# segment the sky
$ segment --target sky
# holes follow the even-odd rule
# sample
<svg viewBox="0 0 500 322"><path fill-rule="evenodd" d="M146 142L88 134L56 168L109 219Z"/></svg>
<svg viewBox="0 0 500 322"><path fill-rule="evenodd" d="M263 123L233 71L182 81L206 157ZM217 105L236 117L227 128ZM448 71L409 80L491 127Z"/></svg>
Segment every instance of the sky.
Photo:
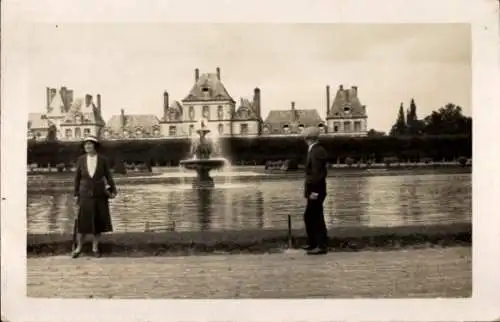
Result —
<svg viewBox="0 0 500 322"><path fill-rule="evenodd" d="M58 88L64 86L75 90L75 96L101 94L102 110L105 121L123 109L128 114L155 114L160 118L163 112L163 92L168 90L171 100L182 100L188 93L194 82L194 69L199 67L200 73L215 72L218 66L221 71L221 79L231 96L239 103L240 97L252 98L254 87L261 88L262 113L265 118L270 110L288 110L292 100L298 109L316 109L325 119L326 107L325 85L331 85L332 99L339 84L345 87L358 86L358 97L367 108L369 128L387 132L395 121L400 103L407 108L412 97L416 100L418 117L423 117L450 102L462 106L464 114L471 116L471 40L470 27L465 24L226 24L178 23L82 23L60 24L37 23L30 26L28 46L30 101L29 112L45 112L46 87Z"/></svg>

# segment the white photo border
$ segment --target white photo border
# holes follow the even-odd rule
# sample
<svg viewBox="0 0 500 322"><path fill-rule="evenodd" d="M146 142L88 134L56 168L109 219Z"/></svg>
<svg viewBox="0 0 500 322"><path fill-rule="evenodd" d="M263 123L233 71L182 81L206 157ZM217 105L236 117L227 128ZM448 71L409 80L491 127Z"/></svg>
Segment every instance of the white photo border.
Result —
<svg viewBox="0 0 500 322"><path fill-rule="evenodd" d="M342 1L324 0L263 0L241 1L219 0L206 1L192 0L175 1L103 0L70 1L64 0L2 0L2 40L1 189L2 196L1 211L2 311L8 321L137 321L252 320L258 321L309 320L359 320L440 321L491 320L500 317L500 221L497 201L500 197L500 177L497 172L500 155L500 110L498 0L392 0L376 1L346 0ZM31 299L26 297L26 129L29 89L27 85L30 74L27 56L12 53L9 49L15 47L29 50L25 26L33 22L60 23L82 22L131 23L202 22L349 23L471 23L472 29L473 158L473 297L468 299L389 300L382 299L350 300L95 300Z"/></svg>

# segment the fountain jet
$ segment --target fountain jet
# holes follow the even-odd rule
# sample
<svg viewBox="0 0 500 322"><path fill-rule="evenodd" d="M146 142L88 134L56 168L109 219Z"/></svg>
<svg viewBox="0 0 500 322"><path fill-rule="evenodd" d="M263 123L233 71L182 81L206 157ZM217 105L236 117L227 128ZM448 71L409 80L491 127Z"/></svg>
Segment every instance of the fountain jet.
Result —
<svg viewBox="0 0 500 322"><path fill-rule="evenodd" d="M191 151L192 158L180 161L180 165L189 170L194 170L198 173L193 182L193 188L199 189L214 188L214 181L210 174L211 170L223 168L227 160L223 158L213 158L212 156L213 152L221 152L219 151L214 151L214 143L206 135L211 132L207 125L207 120L203 119L200 123L200 127L196 131L199 137L197 141L192 142Z"/></svg>

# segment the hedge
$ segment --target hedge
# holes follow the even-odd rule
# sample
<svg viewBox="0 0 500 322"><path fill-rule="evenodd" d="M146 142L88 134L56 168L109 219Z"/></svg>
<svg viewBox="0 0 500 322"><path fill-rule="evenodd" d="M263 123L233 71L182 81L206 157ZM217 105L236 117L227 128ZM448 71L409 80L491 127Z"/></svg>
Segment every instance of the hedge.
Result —
<svg viewBox="0 0 500 322"><path fill-rule="evenodd" d="M329 161L333 163L349 161L380 162L389 157L404 161L450 161L463 157L468 158L472 156L472 138L468 136L435 136L401 137L381 136L376 137L342 138L325 137L320 140L329 154ZM124 162L129 163L144 163L150 165L177 165L180 161L188 156L190 149L190 139L164 139L162 140L137 140L105 141L101 143L101 152L109 158L113 164ZM249 161L264 165L266 161L281 160L295 160L300 163L304 161L307 150L306 143L299 137L272 137L242 138L235 137L221 139L221 145L227 157L234 163ZM40 165L53 165L61 163L70 164L83 152L81 142L64 142L28 142L28 163L36 163Z"/></svg>

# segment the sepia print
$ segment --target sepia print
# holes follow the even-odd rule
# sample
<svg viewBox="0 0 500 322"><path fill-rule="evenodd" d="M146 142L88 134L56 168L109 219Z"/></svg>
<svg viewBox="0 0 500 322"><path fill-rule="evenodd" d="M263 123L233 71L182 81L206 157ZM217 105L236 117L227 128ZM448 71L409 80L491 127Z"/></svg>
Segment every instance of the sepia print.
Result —
<svg viewBox="0 0 500 322"><path fill-rule="evenodd" d="M93 320L260 321L369 320L414 321L491 320L498 310L498 225L495 210L499 184L494 161L500 156L495 133L500 119L498 83L498 52L487 46L498 38L498 22L487 0L471 5L464 1L378 2L332 1L250 2L155 2L154 7L129 1L115 6L107 3L22 0L2 6L2 191L2 321Z"/></svg>
<svg viewBox="0 0 500 322"><path fill-rule="evenodd" d="M362 298L469 297L471 293L471 172L472 148L470 27L464 24L386 25L283 24L279 25L210 24L110 25L63 24L58 26L40 25L33 32L33 97L37 97L28 121L28 295L33 297L122 298ZM162 34L167 39L186 38L186 44L160 43L149 35ZM60 70L80 60L88 62L74 73ZM80 43L70 46L74 34L85 33ZM52 56L68 57L68 61L52 65ZM113 33L116 38L105 48L99 48ZM105 54L108 50L120 53L113 59ZM121 71L112 60L126 62ZM52 53L55 42L65 49Z"/></svg>

